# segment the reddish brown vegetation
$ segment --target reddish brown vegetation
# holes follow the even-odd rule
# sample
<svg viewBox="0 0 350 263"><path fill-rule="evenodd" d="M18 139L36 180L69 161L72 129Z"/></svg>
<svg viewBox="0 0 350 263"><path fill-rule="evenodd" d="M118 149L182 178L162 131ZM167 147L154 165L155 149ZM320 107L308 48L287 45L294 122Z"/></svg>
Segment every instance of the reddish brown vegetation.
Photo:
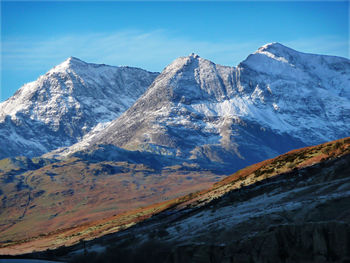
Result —
<svg viewBox="0 0 350 263"><path fill-rule="evenodd" d="M83 209L71 212L75 205L86 197L85 189L87 180L93 179L85 175L92 169L99 169L98 164L87 165L77 160L61 163L59 167L54 167L55 164L41 169L41 174L48 171L55 172L59 169L65 175L59 180L65 180L70 177L74 177L75 185L71 185L74 189L74 199L66 196L62 200L65 206L55 206L53 210L61 215L49 220L36 221L30 237L20 241L4 243L0 249L0 254L15 254L57 247L61 245L70 245L78 242L82 239L92 239L110 233L116 232L148 218L167 209L180 209L190 206L200 206L233 190L277 175L308 166L330 159L339 157L350 153L350 137L340 140L316 146L295 150L274 158L249 166L214 184L206 190L201 190L212 184L215 177L211 174L191 174L194 180L186 180L188 174L166 172L144 176L145 167L135 174L136 166L128 172L117 175L103 175L103 180L94 183L94 188L88 192L91 197ZM147 186L136 192L133 183L125 184L125 180L136 177L143 178L142 185ZM37 177L41 180L37 181L39 185L53 183L40 177L37 171L25 175L29 178ZM43 205L39 202L40 208L39 213L52 213L51 208ZM19 236L21 229L17 229L19 222L11 227ZM29 221L22 220L23 226L29 228ZM47 194L39 196L39 200L46 201ZM53 192L57 191L61 193L64 188L60 189L56 187ZM96 208L104 208L106 211L96 211ZM33 211L28 211L27 216L33 215ZM158 203L163 198L171 199ZM184 196L173 199L172 198L180 195ZM150 191L150 185L155 188ZM69 169L73 165L74 170ZM183 195L187 193L192 192L192 194ZM112 200L108 199L113 196Z"/></svg>

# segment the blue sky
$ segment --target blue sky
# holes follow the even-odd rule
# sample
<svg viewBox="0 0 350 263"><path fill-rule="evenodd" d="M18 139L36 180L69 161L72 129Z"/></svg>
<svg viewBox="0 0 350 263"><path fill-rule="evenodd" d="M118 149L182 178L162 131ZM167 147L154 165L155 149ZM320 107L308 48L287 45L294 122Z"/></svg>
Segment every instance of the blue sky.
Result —
<svg viewBox="0 0 350 263"><path fill-rule="evenodd" d="M265 2L261 1L229 2L107 2L44 2L19 2L1 1L1 88L0 101L7 99L22 85L33 80L70 56L75 56L85 61L115 65L126 65L139 67L152 71L160 71L175 58L187 55L193 52L216 63L235 66L262 45L271 42L278 42L300 51L349 57L349 3L345 1L321 2L314 1L304 2Z"/></svg>

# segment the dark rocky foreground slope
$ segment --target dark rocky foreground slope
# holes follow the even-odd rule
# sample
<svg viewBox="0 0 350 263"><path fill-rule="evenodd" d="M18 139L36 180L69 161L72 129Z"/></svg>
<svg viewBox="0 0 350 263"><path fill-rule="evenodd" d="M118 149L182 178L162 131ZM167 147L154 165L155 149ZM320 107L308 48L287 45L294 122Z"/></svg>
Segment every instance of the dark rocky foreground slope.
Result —
<svg viewBox="0 0 350 263"><path fill-rule="evenodd" d="M136 238L124 249L122 243L106 250L104 254L96 254L96 261L101 262L116 258L113 253L129 249L131 255L135 253L145 253L144 249L147 244L154 252L147 252L154 262L325 262L350 262L350 155L338 159L289 173L239 190L233 191L197 210L190 212L175 220L163 219L148 228L146 232L141 234L134 232ZM134 256L125 256L125 262L134 262L140 255ZM139 244L139 251L131 248ZM76 258L73 262L82 262L80 258ZM161 261L158 255L163 255Z"/></svg>
<svg viewBox="0 0 350 263"><path fill-rule="evenodd" d="M317 146L305 148L247 167L215 184L210 189L174 199L164 211L159 205L159 213L154 214L151 218L128 229L87 242L83 242L72 247L28 255L31 256L67 260L75 262L113 262L142 262L146 257L148 262L349 262L350 255L350 138Z"/></svg>

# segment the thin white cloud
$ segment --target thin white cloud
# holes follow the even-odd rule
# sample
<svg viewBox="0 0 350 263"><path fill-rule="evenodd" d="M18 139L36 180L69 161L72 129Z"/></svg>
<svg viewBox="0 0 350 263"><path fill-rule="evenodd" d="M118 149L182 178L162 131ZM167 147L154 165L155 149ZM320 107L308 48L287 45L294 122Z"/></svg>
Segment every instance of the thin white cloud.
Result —
<svg viewBox="0 0 350 263"><path fill-rule="evenodd" d="M230 65L234 64L257 47L252 43L220 43L201 41L197 41L179 37L170 37L162 30L149 32L127 31L118 32L111 34L93 34L65 36L43 40L29 39L12 39L3 42L3 59L7 67L22 69L37 67L41 68L43 64L53 63L53 61L61 60L71 56L75 56L87 61L120 65L124 64L136 66L142 66L151 70L160 70L178 56L182 56L187 55L192 52L198 53L202 56L218 60Z"/></svg>
<svg viewBox="0 0 350 263"><path fill-rule="evenodd" d="M5 99L26 82L32 81L70 56L74 56L88 62L101 63L113 65L125 65L139 67L152 71L160 71L173 60L180 56L185 56L193 52L218 64L234 66L243 60L250 54L266 43L277 41L296 50L304 52L342 56L349 58L349 41L338 37L328 36L306 39L270 39L250 40L246 42L237 41L223 42L212 40L204 41L178 36L172 32L161 30L146 32L131 30L111 33L105 33L59 36L51 38L28 38L22 37L2 39L1 62L1 69L2 77L0 91L0 101ZM3 97L1 93L5 94L5 88L7 94Z"/></svg>
<svg viewBox="0 0 350 263"><path fill-rule="evenodd" d="M159 71L177 57L187 55L193 52L220 64L233 66L236 65L259 47L265 43L264 41L258 40L246 42L228 42L222 43L214 41L203 41L195 40L183 37L176 37L163 30L150 31L152 32L130 31L124 31L112 33L105 33L78 35L60 36L48 39L16 38L4 40L2 44L2 57L3 67L10 70L24 70L31 69L46 70L70 56L75 56L88 62L104 63L114 65L125 65L141 67L148 70ZM347 56L349 43L347 41L330 36L326 36L318 38L286 41L281 43L300 51L343 56ZM272 39L266 42L280 41L277 39Z"/></svg>

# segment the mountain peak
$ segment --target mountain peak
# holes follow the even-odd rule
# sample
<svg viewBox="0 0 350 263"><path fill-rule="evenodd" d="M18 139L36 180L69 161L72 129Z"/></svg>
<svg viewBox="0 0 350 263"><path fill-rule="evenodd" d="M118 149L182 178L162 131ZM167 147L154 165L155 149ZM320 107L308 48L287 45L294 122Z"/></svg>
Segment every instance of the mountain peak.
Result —
<svg viewBox="0 0 350 263"><path fill-rule="evenodd" d="M290 54L298 52L294 50L277 42L271 42L273 43L269 43L262 46L255 52L252 54L262 54L267 55L271 54L278 57L283 57Z"/></svg>
<svg viewBox="0 0 350 263"><path fill-rule="evenodd" d="M73 69L71 68L82 66L87 64L87 63L75 57L71 56L69 57L61 63L50 70L49 72L53 73L54 72L64 72L69 69Z"/></svg>
<svg viewBox="0 0 350 263"><path fill-rule="evenodd" d="M85 63L85 62L76 57L71 56L69 57L64 61L67 61L69 63Z"/></svg>
<svg viewBox="0 0 350 263"><path fill-rule="evenodd" d="M194 53L192 53L188 56L191 58L192 58L196 59L199 58L199 55Z"/></svg>
<svg viewBox="0 0 350 263"><path fill-rule="evenodd" d="M262 50L275 49L287 48L287 47L278 42L270 42L272 43L268 43L262 46L258 49L258 51Z"/></svg>
<svg viewBox="0 0 350 263"><path fill-rule="evenodd" d="M185 67L186 67L192 64L197 64L199 60L204 60L197 55L198 54L192 53L187 56L182 56L177 58L172 62L164 69L163 73L170 74L168 73L174 74Z"/></svg>
<svg viewBox="0 0 350 263"><path fill-rule="evenodd" d="M253 53L248 56L244 61L239 64L242 65L246 65L255 70L269 72L269 74L283 71L284 67L290 65L288 66L293 66L294 62L295 62L296 58L300 57L300 52L292 49L277 42L272 42L262 46L257 50ZM267 64L270 67L266 67Z"/></svg>

